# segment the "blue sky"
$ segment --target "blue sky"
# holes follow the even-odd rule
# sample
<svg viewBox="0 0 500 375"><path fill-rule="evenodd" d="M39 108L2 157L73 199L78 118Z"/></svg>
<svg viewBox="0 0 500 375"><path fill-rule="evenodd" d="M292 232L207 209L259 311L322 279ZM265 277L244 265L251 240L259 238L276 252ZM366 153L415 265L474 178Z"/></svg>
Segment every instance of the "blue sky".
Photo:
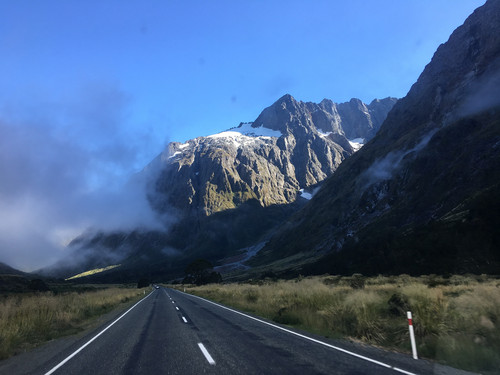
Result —
<svg viewBox="0 0 500 375"><path fill-rule="evenodd" d="M369 102L374 98L405 95L435 51L483 0L301 1L172 1L29 1L1 1L0 46L0 103L14 99L22 103L48 100L57 102L68 98L77 101L84 90L89 95L98 94L90 90L118 91L128 99L125 127L149 129L157 136L180 142L199 135L207 135L256 118L260 111L287 92L303 101L319 101L325 97L341 103L355 96Z"/></svg>
<svg viewBox="0 0 500 375"><path fill-rule="evenodd" d="M143 167L160 152L168 141L185 141L197 136L213 134L256 118L262 110L287 92L299 100L318 102L326 97L340 103L356 96L366 102L388 96L403 97L430 60L434 52L483 0L280 1L264 1L114 0L56 1L0 0L0 175L0 259L26 269L55 258L61 250L50 250L54 244L66 241L87 226L116 219L116 201L111 208L93 193L114 188ZM34 243L45 243L34 257L31 249ZM24 243L17 238L29 238Z"/></svg>

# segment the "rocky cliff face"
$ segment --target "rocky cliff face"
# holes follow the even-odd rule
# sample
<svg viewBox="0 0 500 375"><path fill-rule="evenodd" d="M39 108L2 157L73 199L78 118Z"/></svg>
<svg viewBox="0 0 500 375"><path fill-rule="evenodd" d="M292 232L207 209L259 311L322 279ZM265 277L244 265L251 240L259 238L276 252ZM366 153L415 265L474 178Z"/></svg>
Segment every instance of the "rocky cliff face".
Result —
<svg viewBox="0 0 500 375"><path fill-rule="evenodd" d="M374 138L357 153L345 161L305 208L295 217L294 224L280 230L255 259L254 264L264 264L287 255L308 251L312 254L329 253L316 267L317 272L360 272L367 273L390 272L433 273L452 272L493 272L500 264L500 239L498 234L500 203L500 1L490 1L476 10L436 53L406 97L398 101Z"/></svg>
<svg viewBox="0 0 500 375"><path fill-rule="evenodd" d="M170 143L167 148L152 164L161 171L156 184L156 194L150 196L154 206L161 211L173 207L183 212L201 212L206 215L236 207L251 199L257 200L263 207L275 204L287 204L295 201L300 194L301 189L307 189L319 183L332 174L344 159L354 153L364 141L370 139L396 101L393 97L375 101L368 106L357 99L352 99L349 103L337 104L325 99L319 104L301 102L286 94L271 106L265 109L253 123L243 123L238 127L212 136L196 138L185 143Z"/></svg>

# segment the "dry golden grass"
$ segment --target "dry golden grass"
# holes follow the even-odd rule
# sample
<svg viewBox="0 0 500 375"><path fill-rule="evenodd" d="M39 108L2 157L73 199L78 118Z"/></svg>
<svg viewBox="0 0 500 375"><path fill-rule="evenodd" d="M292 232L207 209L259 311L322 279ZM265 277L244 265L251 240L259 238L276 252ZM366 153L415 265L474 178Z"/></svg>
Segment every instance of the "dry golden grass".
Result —
<svg viewBox="0 0 500 375"><path fill-rule="evenodd" d="M290 325L330 337L345 337L410 353L410 345L406 315L407 309L412 311L419 354L463 369L485 371L500 369L500 279L484 276L453 276L447 279L436 276L411 277L407 275L366 278L359 274L351 277L328 276L301 278L287 281L268 281L255 283L195 286L187 286L187 291L261 316L279 323Z"/></svg>
<svg viewBox="0 0 500 375"><path fill-rule="evenodd" d="M145 292L141 289L109 288L94 291L76 292L70 292L56 295L51 292L27 295L23 294L6 296L0 300L0 359L7 358L17 351L29 348L48 340L79 331L92 320L116 307L120 304L139 299Z"/></svg>

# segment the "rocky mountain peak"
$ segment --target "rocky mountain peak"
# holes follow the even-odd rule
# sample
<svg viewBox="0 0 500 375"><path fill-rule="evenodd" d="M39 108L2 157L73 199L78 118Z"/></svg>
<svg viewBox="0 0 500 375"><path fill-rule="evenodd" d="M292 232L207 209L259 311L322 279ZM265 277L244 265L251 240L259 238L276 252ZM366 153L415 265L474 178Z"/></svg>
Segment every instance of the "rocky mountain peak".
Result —
<svg viewBox="0 0 500 375"><path fill-rule="evenodd" d="M279 98L276 103L283 103L286 105L287 103L292 105L296 105L298 103L293 96L289 94L286 94Z"/></svg>
<svg viewBox="0 0 500 375"><path fill-rule="evenodd" d="M301 103L296 101L290 94L286 94L275 102L274 104L264 110L254 122L254 126L261 126L275 130L279 130L283 133L288 133L300 123L300 117L303 111L301 111Z"/></svg>
<svg viewBox="0 0 500 375"><path fill-rule="evenodd" d="M377 99L372 101L368 106L359 99L353 97L349 102L337 104L328 99L323 99L319 104L307 102L298 101L288 94L282 97L269 107L265 109L255 121L253 126L263 126L278 130L285 134L292 133L301 129L306 132L312 128L324 133L339 133L350 139L362 138L368 140L373 137L397 99L393 98Z"/></svg>
<svg viewBox="0 0 500 375"><path fill-rule="evenodd" d="M156 185L156 207L161 210L168 206L173 206L182 211L201 211L206 215L233 208L248 200L255 199L263 206L293 203L300 195L300 190L318 184L331 174L343 160L357 150L364 141L370 137L370 132L381 124L382 115L373 120L367 106L359 100L351 100L354 104L344 110L337 110L338 105L325 99L321 104L298 102L288 93L268 107L251 123L241 123L238 127L207 137L200 137L182 144L172 142L160 157L161 162L153 162L162 170ZM384 107L374 105L379 112L386 115L395 99L389 99Z"/></svg>

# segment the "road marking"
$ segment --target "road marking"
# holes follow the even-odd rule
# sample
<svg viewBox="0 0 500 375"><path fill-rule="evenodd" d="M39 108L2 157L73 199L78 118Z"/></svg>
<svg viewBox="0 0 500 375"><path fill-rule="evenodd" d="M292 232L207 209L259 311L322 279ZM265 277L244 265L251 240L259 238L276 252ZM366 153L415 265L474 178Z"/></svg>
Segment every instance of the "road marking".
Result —
<svg viewBox="0 0 500 375"><path fill-rule="evenodd" d="M302 338L319 344L344 353L364 360L393 370L407 375L417 375L417 374L398 368L386 363L382 362L376 360L347 350L324 342L293 331L271 323L265 321L246 314L211 301L195 295L184 293L187 295L204 301L210 303L219 307L248 318L283 331Z"/></svg>
<svg viewBox="0 0 500 375"><path fill-rule="evenodd" d="M135 304L124 313L118 318L110 324L108 326L82 346L53 368L47 372L46 371L45 375L49 375L53 373L62 366L75 356L86 347L90 344L111 327L127 314L140 303L150 296L152 292L147 295L147 296L143 298Z"/></svg>
<svg viewBox="0 0 500 375"><path fill-rule="evenodd" d="M175 304L175 301L172 301L172 304Z"/></svg>
<svg viewBox="0 0 500 375"><path fill-rule="evenodd" d="M178 312L179 310L179 308L177 306L175 307Z"/></svg>
<svg viewBox="0 0 500 375"><path fill-rule="evenodd" d="M202 343L198 343L198 345L200 349L209 363L211 365L215 365L216 363L209 353L205 347Z"/></svg>
<svg viewBox="0 0 500 375"><path fill-rule="evenodd" d="M182 316L182 321L183 319L184 323L187 323L188 322L184 316Z"/></svg>

